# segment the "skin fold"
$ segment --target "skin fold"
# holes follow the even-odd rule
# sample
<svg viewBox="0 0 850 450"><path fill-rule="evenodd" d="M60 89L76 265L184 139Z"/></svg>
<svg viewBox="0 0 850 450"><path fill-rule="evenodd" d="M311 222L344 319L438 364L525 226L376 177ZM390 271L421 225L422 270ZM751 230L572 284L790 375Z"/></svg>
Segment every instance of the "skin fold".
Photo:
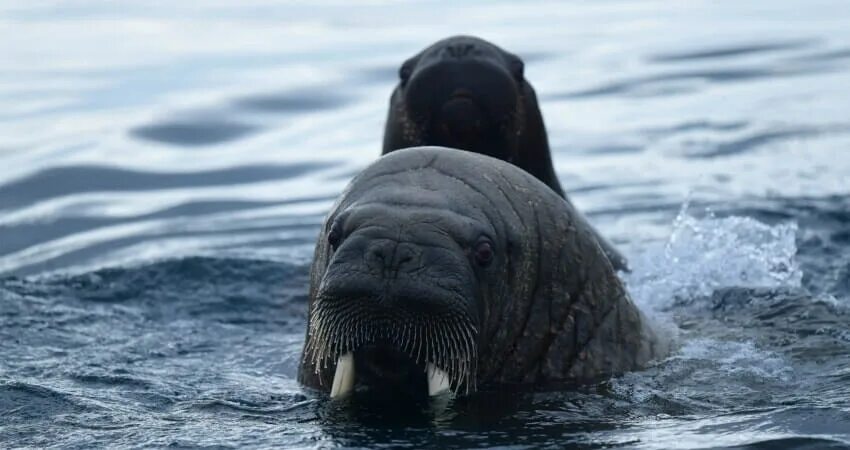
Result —
<svg viewBox="0 0 850 450"><path fill-rule="evenodd" d="M409 359L413 369L432 362L448 373L454 391L461 394L500 384L519 384L537 388L558 383L584 383L642 367L660 352L656 337L626 292L588 223L574 208L536 178L510 164L484 155L436 147L405 149L379 159L353 179L328 214L317 242L311 273L309 322L298 380L310 387L329 392L338 356L353 350L359 371L370 369L368 376L391 383L405 381L408 374L382 370L399 365L394 358ZM381 358L390 358L392 363L381 369Z"/></svg>

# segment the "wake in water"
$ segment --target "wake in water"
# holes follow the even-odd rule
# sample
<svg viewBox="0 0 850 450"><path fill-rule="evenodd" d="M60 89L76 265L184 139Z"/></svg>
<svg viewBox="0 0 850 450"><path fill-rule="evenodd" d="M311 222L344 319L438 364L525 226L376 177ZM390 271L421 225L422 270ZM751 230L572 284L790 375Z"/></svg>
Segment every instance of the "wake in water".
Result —
<svg viewBox="0 0 850 450"><path fill-rule="evenodd" d="M793 220L771 225L743 216L718 217L708 209L701 219L690 214L686 202L673 222L671 235L666 241L651 243L630 256L633 273L622 274L636 303L652 318L657 327L676 339L679 347L667 358L646 371L627 374L611 382L612 392L636 404L650 405L632 438L645 442L644 447L653 448L652 442L664 441L664 448L672 448L665 437L677 436L677 448L696 448L708 445L735 445L744 442L765 442L795 436L794 430L806 430L804 421L784 430L773 423L777 414L794 417L847 404L848 389L832 386L836 379L847 378L846 371L833 363L824 365L823 357L847 351L847 306L828 294L813 295L800 285L804 274L796 258L798 226ZM819 447L847 440L848 414L834 415L819 436L831 439L807 443ZM740 430L735 435L709 443L701 440L713 430ZM801 385L814 392L830 391L839 397L801 396ZM674 420L675 415L706 414L695 423Z"/></svg>
<svg viewBox="0 0 850 450"><path fill-rule="evenodd" d="M713 292L726 288L745 288L792 289L801 287L802 272L795 258L797 251L796 243L797 223L792 221L770 226L748 217L735 216L719 218L710 210L706 210L704 218L698 218L688 213L690 202L686 200L673 222L671 235L666 241L652 243L630 256L633 272L621 274L634 300L655 325L660 334L674 341L680 347L665 362L675 364L684 361L710 361L715 368L734 373L750 372L754 377L760 374L775 378L788 370L777 356L758 349L752 342L733 342L695 336L682 341L682 330L676 320L685 306L691 309L709 306Z"/></svg>

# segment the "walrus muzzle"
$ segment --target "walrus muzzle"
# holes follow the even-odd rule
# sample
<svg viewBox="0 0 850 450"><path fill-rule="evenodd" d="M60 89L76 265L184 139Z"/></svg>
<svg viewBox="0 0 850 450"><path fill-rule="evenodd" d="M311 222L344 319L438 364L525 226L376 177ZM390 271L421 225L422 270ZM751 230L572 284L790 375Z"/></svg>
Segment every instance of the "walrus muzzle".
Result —
<svg viewBox="0 0 850 450"><path fill-rule="evenodd" d="M310 321L312 335L305 355L318 370L328 370L335 364L330 397L338 397L353 390L355 385L383 391L435 395L450 389L454 391L473 389L475 379L477 320L468 302L468 295L463 286L435 279L436 273L426 265L445 256L404 236L402 227L385 226L376 229L367 227L363 230L352 232L337 248L316 298Z"/></svg>
<svg viewBox="0 0 850 450"><path fill-rule="evenodd" d="M474 100L464 93L459 93L452 96L440 109L440 120L437 128L436 139L441 145L462 148L475 146L484 124L484 118L481 110Z"/></svg>
<svg viewBox="0 0 850 450"><path fill-rule="evenodd" d="M455 47L451 46L431 59L417 59L416 68L404 82L403 101L405 108L402 115L410 121L409 128L417 130L417 138L433 144L481 153L511 161L517 152L519 130L523 123L523 102L521 88L521 74L512 73L506 66L503 55L482 52L489 49L476 47L468 53L450 52Z"/></svg>

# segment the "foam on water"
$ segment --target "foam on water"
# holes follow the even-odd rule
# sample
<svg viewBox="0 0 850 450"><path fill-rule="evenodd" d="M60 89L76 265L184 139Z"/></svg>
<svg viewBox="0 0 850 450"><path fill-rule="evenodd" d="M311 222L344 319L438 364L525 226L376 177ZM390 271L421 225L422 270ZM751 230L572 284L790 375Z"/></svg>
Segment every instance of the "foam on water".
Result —
<svg viewBox="0 0 850 450"><path fill-rule="evenodd" d="M703 362L709 362L715 370L729 376L741 378L748 377L761 380L789 381L791 377L791 370L786 360L781 356L775 353L757 348L752 342L740 342L720 341L709 339L692 339L685 343L676 354L668 358L668 362L680 362L684 363Z"/></svg>
<svg viewBox="0 0 850 450"><path fill-rule="evenodd" d="M725 377L727 385L737 385L748 380L756 383L775 382L782 383L791 379L792 369L782 356L759 347L752 342L695 337L688 339L676 323L674 315L688 315L677 306L687 305L698 308L709 305L711 294L718 289L735 287L770 288L800 288L802 272L795 258L797 223L791 222L769 225L748 217L734 216L718 218L709 210L702 219L688 213L689 202L685 202L673 222L671 235L666 241L654 242L630 257L633 272L621 274L634 300L651 321L662 338L673 341L675 350L669 357L659 363L655 371L630 375L614 382L615 390L625 391L632 400L642 402L655 395L660 395L646 378L673 380L682 383L682 398L688 398L687 386L709 373L711 377Z"/></svg>
<svg viewBox="0 0 850 450"><path fill-rule="evenodd" d="M629 257L634 271L622 275L635 302L647 312L668 310L675 301L709 295L716 289L726 287L800 287L803 273L795 259L797 249L795 240L797 229L796 222L768 225L748 217L717 217L708 209L704 218L697 218L688 213L689 202L685 202L673 223L671 235L666 242L655 242Z"/></svg>

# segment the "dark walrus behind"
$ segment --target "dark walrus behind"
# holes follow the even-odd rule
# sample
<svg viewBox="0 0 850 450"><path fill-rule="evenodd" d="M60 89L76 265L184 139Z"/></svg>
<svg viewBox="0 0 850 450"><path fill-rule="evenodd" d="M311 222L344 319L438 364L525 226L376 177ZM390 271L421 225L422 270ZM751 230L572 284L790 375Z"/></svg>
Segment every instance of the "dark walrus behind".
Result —
<svg viewBox="0 0 850 450"><path fill-rule="evenodd" d="M391 97L383 144L383 154L404 148L425 145L435 145L465 150L487 155L512 163L532 174L568 201L554 171L545 127L534 89L524 77L524 63L519 57L481 39L469 36L455 36L437 42L403 63L399 71L400 80ZM616 270L627 270L627 261L610 243L594 231Z"/></svg>
<svg viewBox="0 0 850 450"><path fill-rule="evenodd" d="M513 384L541 387L564 383L582 383L641 367L656 354L657 339L625 290L587 223L571 206L533 176L505 162L482 155L443 148L428 147L403 150L382 157L354 178L329 212L317 243L311 273L308 328L298 378L307 386L330 392L333 398L363 387L388 392L434 394L451 389L458 393L475 392L479 387Z"/></svg>

